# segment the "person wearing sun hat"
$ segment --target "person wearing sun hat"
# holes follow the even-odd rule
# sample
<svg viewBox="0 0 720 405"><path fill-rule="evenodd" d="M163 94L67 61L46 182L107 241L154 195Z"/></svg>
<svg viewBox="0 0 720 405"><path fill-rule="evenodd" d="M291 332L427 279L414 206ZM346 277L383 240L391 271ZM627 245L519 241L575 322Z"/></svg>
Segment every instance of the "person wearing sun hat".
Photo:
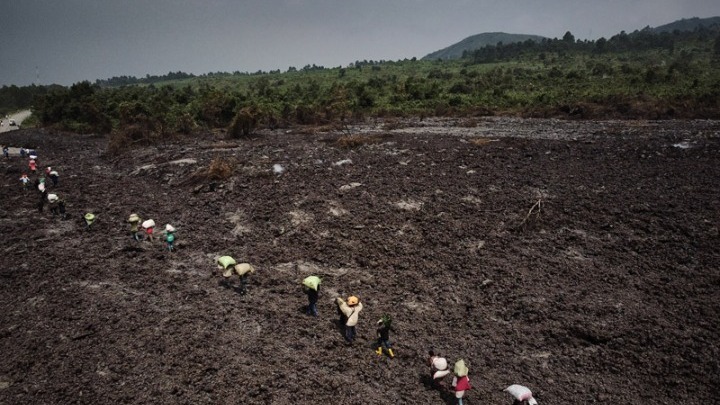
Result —
<svg viewBox="0 0 720 405"><path fill-rule="evenodd" d="M340 297L336 297L336 303L342 315L341 320L345 325L345 340L350 344L354 341L356 334L356 328L359 318L359 314L363 308L362 304L357 296L348 296L347 302Z"/></svg>
<svg viewBox="0 0 720 405"><path fill-rule="evenodd" d="M471 389L470 381L468 375L469 371L463 359L459 359L455 364L453 370L454 375L452 385L455 391L455 396L458 401L458 405L463 405L463 398L467 390Z"/></svg>
<svg viewBox="0 0 720 405"><path fill-rule="evenodd" d="M130 224L130 230L132 238L137 241L140 241L141 239L139 232L140 224L142 221L140 217L135 213L133 213L129 216L128 221Z"/></svg>

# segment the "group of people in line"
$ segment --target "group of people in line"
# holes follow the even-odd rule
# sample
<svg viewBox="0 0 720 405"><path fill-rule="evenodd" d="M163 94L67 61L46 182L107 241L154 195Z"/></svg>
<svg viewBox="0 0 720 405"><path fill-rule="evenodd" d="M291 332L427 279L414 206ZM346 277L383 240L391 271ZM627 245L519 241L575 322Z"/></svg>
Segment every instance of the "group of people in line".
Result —
<svg viewBox="0 0 720 405"><path fill-rule="evenodd" d="M22 159L28 158L28 171L34 176L36 176L34 182L25 171L19 179L22 189L27 192L32 187L38 192L39 196L37 207L39 212L43 213L45 205L48 205L53 217L59 217L63 219L67 219L66 206L65 200L60 197L56 190L59 185L59 174L57 170L49 166L43 171L39 170L40 165L37 153L35 150L22 147L18 150ZM2 149L6 159L9 159L9 148L6 144ZM49 192L47 181L48 177L51 181L54 193Z"/></svg>
<svg viewBox="0 0 720 405"><path fill-rule="evenodd" d="M456 361L452 370L449 369L448 360L431 349L428 359L433 389L446 390L451 389L454 393L458 405L463 405L463 399L466 392L472 388L468 377L469 369L462 358ZM351 294L347 299L336 297L334 301L340 315L340 323L343 327L343 335L346 342L352 344L357 334L356 329L363 306L358 297ZM230 256L222 256L217 259L218 268L223 271L224 285L233 286L229 279L236 273L239 278L239 286L233 287L242 294L247 294L248 276L255 272L255 268L248 263L239 263ZM390 333L394 332L391 314L383 314L377 322L376 337L376 353L379 357L386 353L390 358L394 358L395 354L390 339ZM319 315L317 306L322 279L314 274L302 279L302 287L307 297L308 303L305 314L316 317ZM521 385L513 384L504 390L514 397L513 405L537 405L529 388ZM450 388L446 387L444 380L451 373L453 377Z"/></svg>
<svg viewBox="0 0 720 405"><path fill-rule="evenodd" d="M138 214L132 213L128 219L132 239L138 242L144 240L151 242L155 241L154 230L156 225L154 220L150 219L143 221ZM167 249L170 253L174 250L176 237L176 228L168 223L165 227L163 234L163 238Z"/></svg>
<svg viewBox="0 0 720 405"><path fill-rule="evenodd" d="M456 361L451 372L447 359L431 349L428 354L428 364L431 370L432 387L437 389L446 390L445 377L453 375L451 386L458 404L463 405L464 394L472 388L468 374L469 370L462 358ZM38 160L37 151L23 148L20 151L20 156L28 159L28 168L33 175L37 175L34 185L40 195L38 209L41 213L46 203L54 217L59 216L63 219L67 218L65 203L56 193L48 193L45 177L41 172L38 176ZM217 259L218 268L222 270L223 284L236 290L241 294L247 294L248 276L255 272L255 267L248 263L239 263L230 256L222 256ZM345 342L353 344L357 333L356 329L363 306L357 296L351 295L346 300L337 296L334 301L340 315L340 322L343 326ZM396 357L390 339L390 333L394 332L391 315L384 313L376 324L377 348L375 352L379 357L386 353L390 358ZM138 214L132 213L128 219L132 239L139 242L143 240L153 242L155 238L155 221L151 219L143 221ZM316 317L319 315L317 306L320 286L322 281L320 277L313 275L302 280L303 289L308 301L305 314ZM514 384L505 389L514 399L513 405L537 405L530 389L522 385ZM166 224L163 236L167 250L173 252L176 237L176 229L170 224ZM50 178L55 189L59 184L59 173L51 167L47 167L44 174ZM96 219L96 214L86 213L83 217L86 229L90 229ZM20 178L24 190L29 190L31 179L24 172ZM238 276L239 284L235 285L230 281L234 273ZM8 146L3 146L4 157L9 158Z"/></svg>
<svg viewBox="0 0 720 405"><path fill-rule="evenodd" d="M39 198L37 206L38 212L42 213L46 204L54 217L59 217L63 220L67 219L66 201L55 191L59 186L60 175L56 169L50 166L46 167L44 172L40 171L40 165L37 150L20 147L19 152L20 157L27 160L28 171L35 177L34 182L27 173L23 173L19 179L22 189L27 192L32 187L38 192ZM138 215L133 212L128 220L131 226L131 234L133 239L137 241L145 240L154 241L154 233L155 223L153 219L142 221ZM170 224L166 224L163 236L167 251L174 251L176 236L176 229ZM90 230L97 219L97 215L91 212L87 212L81 217L86 230ZM2 148L4 157L9 160L9 147L5 144ZM49 192L49 185L46 179L50 178L54 192ZM140 227L144 232L144 239L140 232Z"/></svg>

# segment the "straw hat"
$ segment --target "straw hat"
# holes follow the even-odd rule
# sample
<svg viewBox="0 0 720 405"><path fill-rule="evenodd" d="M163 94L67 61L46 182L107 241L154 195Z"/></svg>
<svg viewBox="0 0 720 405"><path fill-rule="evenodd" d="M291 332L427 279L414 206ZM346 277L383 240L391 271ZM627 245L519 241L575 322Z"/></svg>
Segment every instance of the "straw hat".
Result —
<svg viewBox="0 0 720 405"><path fill-rule="evenodd" d="M171 233L176 231L176 230L172 225L168 224L166 224L165 231Z"/></svg>
<svg viewBox="0 0 720 405"><path fill-rule="evenodd" d="M138 222L140 221L140 217L135 213L133 213L129 216L128 221L129 222Z"/></svg>
<svg viewBox="0 0 720 405"><path fill-rule="evenodd" d="M58 197L56 194L49 194L47 197L48 201L52 203L58 201L59 198Z"/></svg>

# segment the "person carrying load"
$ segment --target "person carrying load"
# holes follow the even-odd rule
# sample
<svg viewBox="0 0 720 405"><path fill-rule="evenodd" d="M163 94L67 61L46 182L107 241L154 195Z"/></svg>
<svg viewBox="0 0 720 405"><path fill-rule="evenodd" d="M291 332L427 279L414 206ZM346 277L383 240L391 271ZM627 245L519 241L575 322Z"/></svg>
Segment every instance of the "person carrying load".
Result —
<svg viewBox="0 0 720 405"><path fill-rule="evenodd" d="M454 375L452 383L452 388L453 386L455 392L455 396L458 401L458 405L463 405L463 398L466 391L471 389L470 381L468 375L469 371L462 358L455 363L453 371Z"/></svg>
<svg viewBox="0 0 720 405"><path fill-rule="evenodd" d="M306 312L309 315L318 316L317 303L319 296L319 286L321 283L321 279L316 276L309 276L303 280L304 292L306 293L308 300L308 306Z"/></svg>
<svg viewBox="0 0 720 405"><path fill-rule="evenodd" d="M363 308L362 304L356 296L349 296L346 303L341 297L336 298L336 303L342 315L341 320L345 325L345 332L344 336L346 341L350 344L352 344L356 335L356 328L359 318L359 314Z"/></svg>
<svg viewBox="0 0 720 405"><path fill-rule="evenodd" d="M218 259L218 267L223 270L223 276L225 279L225 283L229 284L228 280L234 272L240 277L240 285L239 292L244 295L247 291L247 279L248 275L254 273L255 269L253 266L248 263L242 263L238 264L231 256L223 256Z"/></svg>
<svg viewBox="0 0 720 405"><path fill-rule="evenodd" d="M392 317L388 314L384 314L381 318L377 323L379 325L377 329L377 339L378 337L376 354L382 355L384 349L388 354L390 358L394 358L395 355L392 348L389 338L390 332L395 330L392 327Z"/></svg>
<svg viewBox="0 0 720 405"><path fill-rule="evenodd" d="M168 250L168 251L172 251L174 249L175 233L176 229L171 225L170 224L166 224L165 233L165 239Z"/></svg>
<svg viewBox="0 0 720 405"><path fill-rule="evenodd" d="M145 231L147 240L151 241L150 242L154 241L154 236L153 236L155 224L154 220L150 219L146 220L146 221L142 222L142 227Z"/></svg>
<svg viewBox="0 0 720 405"><path fill-rule="evenodd" d="M133 213L129 216L128 221L130 224L131 229L130 230L132 238L137 241L140 241L141 239L139 232L140 223L142 222L141 218L135 213Z"/></svg>

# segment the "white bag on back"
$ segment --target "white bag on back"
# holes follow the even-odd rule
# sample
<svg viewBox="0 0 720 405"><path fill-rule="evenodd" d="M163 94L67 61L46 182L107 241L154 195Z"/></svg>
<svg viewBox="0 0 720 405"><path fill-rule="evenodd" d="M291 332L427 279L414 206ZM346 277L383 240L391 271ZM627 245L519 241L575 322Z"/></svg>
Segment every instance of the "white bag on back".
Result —
<svg viewBox="0 0 720 405"><path fill-rule="evenodd" d="M520 401L527 400L530 405L536 405L537 403L533 397L532 393L529 388L517 384L513 384L504 390L511 394L515 399Z"/></svg>

